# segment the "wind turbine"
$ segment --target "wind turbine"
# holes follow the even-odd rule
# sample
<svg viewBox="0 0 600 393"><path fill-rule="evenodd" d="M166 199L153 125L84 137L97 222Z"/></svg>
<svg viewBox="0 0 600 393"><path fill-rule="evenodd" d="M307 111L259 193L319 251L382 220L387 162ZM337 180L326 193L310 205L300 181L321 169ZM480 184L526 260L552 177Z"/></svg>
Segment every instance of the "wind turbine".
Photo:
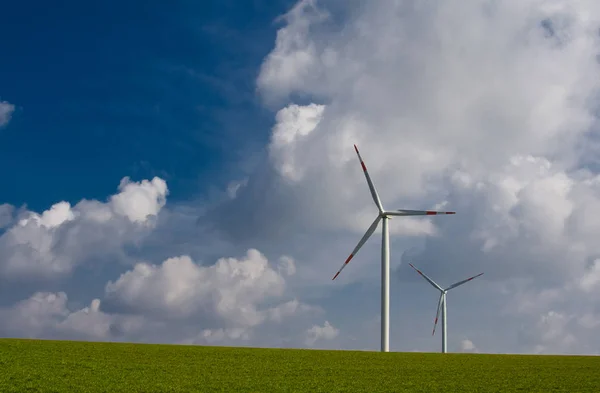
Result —
<svg viewBox="0 0 600 393"><path fill-rule="evenodd" d="M377 216L357 245L333 278L333 281L340 273L374 232L378 226L380 219L383 222L382 227L381 269L381 352L389 352L389 237L388 220L393 216L416 216L446 214L455 214L455 212L421 211L417 210L399 210L387 211L384 209L356 145L354 146L363 170L373 199L379 211Z"/></svg>
<svg viewBox="0 0 600 393"><path fill-rule="evenodd" d="M442 308L442 353L447 353L447 317L446 296L448 291L474 279L484 274L484 272L464 280L458 282L451 285L445 289L441 287L430 278L423 273L413 265L409 264L416 271L433 286L440 291L440 297L438 303L437 311L433 330L432 335L434 335L440 311L440 308Z"/></svg>

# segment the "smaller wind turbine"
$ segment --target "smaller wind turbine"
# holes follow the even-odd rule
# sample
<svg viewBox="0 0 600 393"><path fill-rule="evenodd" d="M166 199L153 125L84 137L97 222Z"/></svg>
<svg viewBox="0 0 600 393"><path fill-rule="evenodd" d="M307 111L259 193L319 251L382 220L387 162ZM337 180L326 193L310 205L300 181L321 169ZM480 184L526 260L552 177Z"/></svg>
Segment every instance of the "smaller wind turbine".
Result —
<svg viewBox="0 0 600 393"><path fill-rule="evenodd" d="M447 318L446 295L448 291L474 279L484 274L482 273L458 282L453 284L448 287L444 289L423 273L413 265L409 264L416 271L433 286L440 291L440 297L438 303L437 311L434 324L432 335L434 335L440 312L440 308L442 308L442 353L447 353Z"/></svg>

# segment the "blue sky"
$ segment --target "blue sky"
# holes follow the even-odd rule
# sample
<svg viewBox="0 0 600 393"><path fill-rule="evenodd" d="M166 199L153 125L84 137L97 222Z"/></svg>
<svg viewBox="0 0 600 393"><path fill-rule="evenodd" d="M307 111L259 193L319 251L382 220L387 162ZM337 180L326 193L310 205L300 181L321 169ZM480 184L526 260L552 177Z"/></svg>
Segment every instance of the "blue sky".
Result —
<svg viewBox="0 0 600 393"><path fill-rule="evenodd" d="M463 352L600 353L597 329L600 325L600 225L592 218L600 215L600 174L595 166L581 167L597 160L600 29L600 7L597 1L552 0L555 8L534 0L511 0L502 2L449 0L411 1L259 0L253 1L116 3L12 3L3 5L0 17L0 177L0 336L173 343L379 350L380 231L376 232L334 282L332 278L377 214L353 146L357 144L386 209L453 210L457 215L392 219L390 224L391 264L391 351L438 351L440 336L430 336L438 296L407 264L413 263L437 282L448 284L482 272L486 273L449 295L449 350Z"/></svg>
<svg viewBox="0 0 600 393"><path fill-rule="evenodd" d="M4 182L3 200L16 206L26 202L32 209L42 209L59 200L77 201L83 197L101 199L114 190L124 173L138 179L159 175L168 179L173 200L205 194L211 185L222 186L223 179L239 171L239 162L251 152L260 150L267 140L272 117L258 102L253 82L263 58L270 51L277 26L273 19L286 10L286 2L164 2L150 1L141 10L137 3L112 1L93 3L66 1L59 6L42 3L16 2L4 5L0 34L6 38L0 69L1 98L18 106L9 129L3 130L0 148L0 175Z"/></svg>

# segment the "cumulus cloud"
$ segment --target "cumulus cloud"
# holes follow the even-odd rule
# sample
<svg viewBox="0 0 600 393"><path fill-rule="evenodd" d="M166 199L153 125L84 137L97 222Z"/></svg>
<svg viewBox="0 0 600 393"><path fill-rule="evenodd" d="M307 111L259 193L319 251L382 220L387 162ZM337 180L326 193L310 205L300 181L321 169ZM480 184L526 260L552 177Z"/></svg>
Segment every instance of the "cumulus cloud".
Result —
<svg viewBox="0 0 600 393"><path fill-rule="evenodd" d="M277 270L277 266L271 266L265 256L255 249L249 249L243 259L229 258L222 258L210 266L199 266L187 256L170 258L158 266L140 263L131 270L123 274L114 282L109 282L106 286L106 300L116 309L134 313L152 314L178 319L197 317L212 329L220 327L231 328L248 328L256 326L268 319L276 321L280 321L287 316L311 310L309 306L303 305L296 300L274 305L267 304L285 295L286 277L294 273L290 269L290 258L284 258L287 269L282 276Z"/></svg>
<svg viewBox="0 0 600 393"><path fill-rule="evenodd" d="M13 113L15 109L14 105L6 101L0 101L0 128L6 126L10 121Z"/></svg>
<svg viewBox="0 0 600 393"><path fill-rule="evenodd" d="M146 180L134 184L125 177L118 188L121 192L113 196L105 203L93 200L83 200L73 206L68 202L59 202L40 214L32 211L21 211L18 220L7 227L0 237L0 278L9 279L52 279L70 274L77 265L92 257L118 259L123 245L138 240L152 224L152 218L156 216L164 205L168 190L165 182L159 178L155 178L150 182ZM3 221L5 227L10 221L10 214L15 208L3 207Z"/></svg>
<svg viewBox="0 0 600 393"><path fill-rule="evenodd" d="M312 74L319 69L320 61L317 45L310 38L309 33L312 26L316 23L327 20L329 13L318 7L315 0L300 1L287 13L279 18L287 23L286 27L278 30L274 50L268 55L263 64L257 80L258 87L262 89L268 87L271 93L268 99L273 102L288 94L292 90L299 89L304 81L311 78Z"/></svg>
<svg viewBox="0 0 600 393"><path fill-rule="evenodd" d="M129 178L125 176L122 180L119 186L120 193L112 196L110 201L115 213L127 217L130 221L139 223L147 221L148 217L156 216L160 210L165 204L168 191L166 183L162 178L154 177L151 181L145 180L137 183L131 182Z"/></svg>
<svg viewBox="0 0 600 393"><path fill-rule="evenodd" d="M278 305L267 310L269 320L276 322L281 322L287 318L293 316L300 315L315 314L319 314L324 311L319 307L310 305L300 302L298 299L294 299L287 302Z"/></svg>
<svg viewBox="0 0 600 393"><path fill-rule="evenodd" d="M287 300L285 277L289 277L289 270L282 277L259 251L250 249L243 259L223 258L208 267L197 265L187 256L170 258L158 266L140 263L114 281L109 281L106 285L103 299L94 299L85 307L70 306L65 292L37 292L27 299L19 301L14 306L0 309L0 332L7 336L103 340L147 341L198 344L232 344L243 345L251 339L274 338L282 335L277 327L289 321L297 321L299 317L309 317L321 314L321 308L303 303L295 298ZM301 330L288 327L282 331L290 334L289 341L295 333L300 341L304 339ZM326 328L324 332L318 332L319 337L332 335ZM264 336L265 329L271 329L270 333ZM267 345L274 344L267 339Z"/></svg>
<svg viewBox="0 0 600 393"><path fill-rule="evenodd" d="M90 306L72 313L67 309L67 295L63 292L56 293L38 292L27 299L19 302L11 309L0 311L4 322L1 328L6 334L29 337L58 337L61 333L72 334L76 336L86 335L88 339L100 339L106 337L108 330L105 316L98 313L99 300L95 298Z"/></svg>
<svg viewBox="0 0 600 393"><path fill-rule="evenodd" d="M464 171L452 177L447 184L451 193L447 199L468 217L459 222L460 231L453 225L444 225L439 237L427 239L427 248L420 257L423 263L438 271L449 272L451 265L435 263L444 255L460 260L462 264L483 269L497 279L525 277L556 281L581 276L588 270L588 260L600 251L590 236L593 231L589 217L600 201L597 185L598 177L586 170L568 171L544 158L528 156L524 157L514 157L508 164L494 172L478 177Z"/></svg>
<svg viewBox="0 0 600 393"><path fill-rule="evenodd" d="M36 292L26 299L20 301L13 306L0 309L2 320L0 324L0 331L4 337L14 337L79 340L106 341L160 341L160 332L164 335L165 325L137 316L108 314L100 311L101 299L93 299L87 306L80 308L69 307L69 300L66 292ZM174 341L174 337L170 336L170 340Z"/></svg>
<svg viewBox="0 0 600 393"><path fill-rule="evenodd" d="M460 352L470 353L474 353L478 352L478 350L472 341L468 339L465 339L461 341L460 346Z"/></svg>
<svg viewBox="0 0 600 393"><path fill-rule="evenodd" d="M277 169L282 176L293 181L299 181L302 177L302 169L305 163L296 163L297 158L294 153L294 149L298 141L312 132L316 127L321 119L325 107L322 105L311 104L307 106L299 106L293 104L279 111L276 116L276 124L273 129L270 147L271 157Z"/></svg>
<svg viewBox="0 0 600 393"><path fill-rule="evenodd" d="M240 328L225 329L219 328L221 329L205 329L198 337L191 341L191 343L202 343L213 344L218 343L222 344L224 340L239 341L245 341L249 340L249 335L246 329Z"/></svg>
<svg viewBox="0 0 600 393"><path fill-rule="evenodd" d="M277 44L263 65L259 86L265 95L274 92L320 94L326 96L329 103L321 112L318 124L311 132L298 133L287 145L292 144L304 171L313 171L310 182L333 171L337 178L347 178L341 170L349 163L354 173L356 164L351 147L354 141L363 147L373 176L399 181L380 184L384 197L422 196L430 191L428 177L436 177L460 164L473 166L481 171L503 165L510 157L521 154L543 155L569 150L576 137L585 134L594 120L588 102L600 85L594 76L597 71L596 53L598 48L596 8L592 2L581 2L579 8L550 7L538 2L506 2L492 6L485 2L453 3L430 2L419 8L411 2L380 2L375 6L361 8L343 27L342 34L318 28L328 21L312 2L302 1L288 14L288 25L280 30ZM295 71L288 79L266 77L275 73L286 75L285 69L305 68L300 60L293 66L272 59L295 60L300 49L289 51L289 47L299 41L310 47L315 70L302 79ZM293 104L279 113L298 112L298 106ZM324 61L326 53L335 53L335 62ZM303 128L304 118L297 117L297 129ZM294 129L288 116L285 122L285 128ZM273 138L281 132L279 123L274 129ZM553 35L549 36L547 25L552 26ZM283 164L275 160L274 165L283 169ZM466 16L471 23L462 23ZM288 35L282 31L295 31Z"/></svg>
<svg viewBox="0 0 600 393"><path fill-rule="evenodd" d="M317 341L324 340L331 340L337 337L339 333L339 329L336 328L327 321L322 325L324 326L314 325L306 331L306 345L310 346L314 346Z"/></svg>
<svg viewBox="0 0 600 393"><path fill-rule="evenodd" d="M516 160L535 160L552 166L559 176L525 187L538 176L529 170L515 187L525 188L520 214L530 214L528 226L540 225L540 231L556 231L557 218L540 212L544 209L559 209L558 214L568 214L569 204L557 206L544 193L560 198L572 186L571 172L589 157L584 141L591 138L596 120L593 105L599 86L597 58L599 43L597 31L600 11L594 2L586 1L565 8L564 2L511 1L494 4L486 2L429 2L419 5L415 1L382 2L364 7L361 1L351 2L344 15L331 16L327 2L301 1L283 18L287 24L278 31L275 47L263 63L257 85L264 98L283 106L277 113L268 152L276 180L260 182L264 194L277 201L254 205L265 214L255 213L246 224L249 228L274 226L268 207L288 204L286 209L303 213L285 218L286 225L299 229L363 232L373 219L374 209L351 144L357 142L386 208L430 208L442 206L459 211L466 218L393 220L391 229L397 234L436 235L435 223L465 220L479 209L494 209L495 199L484 200L481 206L468 206L450 198L449 180L472 182L474 188L482 179L489 179ZM315 101L309 104L285 104L299 95ZM230 212L244 194L239 189L237 198L223 209ZM258 189L251 178L246 187L255 195ZM488 247L500 239L488 238ZM518 171L525 163L512 166Z"/></svg>
<svg viewBox="0 0 600 393"><path fill-rule="evenodd" d="M311 247L294 255L299 260L314 261L312 269L335 271L376 214L352 146L357 143L384 204L387 208L445 208L459 212L449 219L392 220L392 232L427 237L395 242L393 255L402 246L406 256L442 280L460 270L483 270L497 297L523 321L533 324L551 311L573 317L568 321L592 320L599 305L592 300L577 306L585 292L596 288L597 226L594 217L600 201L596 158L597 150L600 35L600 6L594 1L507 1L500 3L484 1L383 1L365 6L365 1L351 1L343 13L334 14L333 3L302 0L284 18L273 49L265 59L256 85L267 103L278 110L269 146L270 179L253 177L222 210L233 211L260 190L269 195L269 204L255 203L257 211L246 224L250 228L274 225L267 212L270 206L278 206L278 211L299 212L284 217L290 233L339 233L335 242L328 243L313 239L311 243L330 248L328 253ZM343 273L353 279L368 277L373 265L355 263ZM517 305L523 292L530 293L530 300L544 298L545 308ZM379 255L362 253L361 258L375 260ZM528 337L528 349L540 338ZM568 345L554 347L547 350L568 350ZM576 324L569 322L564 329L573 329ZM513 284L515 292L503 292Z"/></svg>

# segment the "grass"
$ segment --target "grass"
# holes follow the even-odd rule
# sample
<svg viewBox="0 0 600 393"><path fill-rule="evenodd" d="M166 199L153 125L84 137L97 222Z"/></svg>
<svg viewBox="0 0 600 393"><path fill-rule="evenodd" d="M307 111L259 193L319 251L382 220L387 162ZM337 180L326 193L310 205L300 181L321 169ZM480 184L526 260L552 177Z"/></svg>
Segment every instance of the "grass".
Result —
<svg viewBox="0 0 600 393"><path fill-rule="evenodd" d="M411 353L379 353L375 352L237 348L163 345L0 339L0 392L276 392L529 392L598 392L600 384L600 357L569 356L493 355Z"/></svg>

